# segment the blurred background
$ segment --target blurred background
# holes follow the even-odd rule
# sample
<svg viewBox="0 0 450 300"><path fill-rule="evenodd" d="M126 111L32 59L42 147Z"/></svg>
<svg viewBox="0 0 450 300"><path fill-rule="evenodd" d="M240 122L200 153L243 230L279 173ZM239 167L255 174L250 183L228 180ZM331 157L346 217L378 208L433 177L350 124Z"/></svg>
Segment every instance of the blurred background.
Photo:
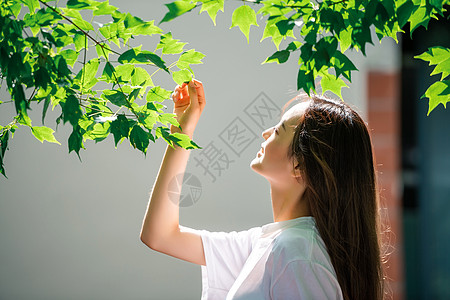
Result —
<svg viewBox="0 0 450 300"><path fill-rule="evenodd" d="M141 224L166 145L161 139L150 146L146 157L124 142L115 150L112 137L96 145L92 141L85 144L87 151L81 151L82 163L74 153L67 154L68 129L61 125L55 135L62 145L39 143L25 127L19 128L6 155L5 166L9 179L0 179L0 299L200 299L201 281L200 267L152 251L139 241ZM450 24L431 20L428 31L417 29L410 41L408 31L398 44L388 38L368 48L366 58L354 51L350 55L358 69L349 88L343 90L344 99L355 106L368 123L373 137L381 194L383 220L391 230L386 239L390 255L386 268L393 299L450 299L450 152L450 111L439 105L427 118L428 101L419 99L431 82L430 71L425 62L412 59L434 45L450 46ZM193 66L197 78L204 82L207 104L193 139L205 150L193 150L186 172L196 179L186 186L197 191L181 210L181 224L192 228L223 231L242 230L272 222L269 188L267 181L251 170L249 164L261 147L262 131L278 122L283 105L296 95L297 66L294 61L281 65L261 63L276 50L269 38L259 43L264 27L261 19L259 28L252 25L249 44L238 28L230 29L232 10L242 3L226 1L225 13L219 12L215 28L206 12L198 15L198 10L160 26L165 31L171 31L175 39L190 43L186 47L206 54L203 65ZM109 3L145 20L161 20L167 10L162 3L134 0L122 1L114 0ZM0 116L2 124L7 122L14 105L1 104ZM157 82L167 89L174 89L170 76L160 76ZM145 49L153 50L157 42L143 39L135 41ZM167 110L172 111L172 103L166 102ZM38 121L41 111L34 111L35 117ZM2 87L1 98L7 97Z"/></svg>

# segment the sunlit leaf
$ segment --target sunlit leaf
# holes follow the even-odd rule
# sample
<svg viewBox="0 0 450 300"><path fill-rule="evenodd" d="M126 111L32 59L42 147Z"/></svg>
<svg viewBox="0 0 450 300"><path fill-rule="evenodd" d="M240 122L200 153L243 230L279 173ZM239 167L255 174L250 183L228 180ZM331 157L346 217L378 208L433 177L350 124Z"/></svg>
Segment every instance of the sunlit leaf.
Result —
<svg viewBox="0 0 450 300"><path fill-rule="evenodd" d="M332 92L340 98L342 99L342 95L341 90L344 87L348 87L346 83L339 77L337 77L334 75L327 73L329 72L325 72L321 74L322 76L321 83L322 91L324 94L327 90Z"/></svg>
<svg viewBox="0 0 450 300"><path fill-rule="evenodd" d="M173 79L178 85L182 85L184 82L188 82L192 80L192 74L189 70L185 69L182 70L173 72L172 75Z"/></svg>
<svg viewBox="0 0 450 300"><path fill-rule="evenodd" d="M446 109L446 105L450 100L450 80L446 80L444 81L438 81L432 84L426 91L422 98L428 98L429 100L429 104L428 115L440 104L442 104Z"/></svg>
<svg viewBox="0 0 450 300"><path fill-rule="evenodd" d="M68 65L69 65L73 67L78 58L79 52L75 51L71 49L66 49L60 52L60 54L64 57Z"/></svg>
<svg viewBox="0 0 450 300"><path fill-rule="evenodd" d="M60 144L56 139L53 134L55 131L52 129L48 127L44 126L34 126L32 127L31 128L32 133L40 142L47 141L53 143Z"/></svg>
<svg viewBox="0 0 450 300"><path fill-rule="evenodd" d="M175 54L180 53L183 51L183 47L187 44L185 43L179 42L179 40L175 39L173 39L172 35L169 31L169 33L162 35L161 34L160 42L157 46L156 49L162 49L162 53L165 54Z"/></svg>
<svg viewBox="0 0 450 300"><path fill-rule="evenodd" d="M157 86L153 88L148 92L146 100L149 101L153 101L162 102L167 99L169 99L172 93L171 91L166 90L159 86Z"/></svg>
<svg viewBox="0 0 450 300"><path fill-rule="evenodd" d="M249 42L249 37L250 29L251 25L259 26L257 23L256 18L256 14L254 10L249 6L247 5L243 5L234 10L232 17L232 24L230 28L232 28L236 26L238 26L241 31L246 37L247 39L248 44Z"/></svg>
<svg viewBox="0 0 450 300"><path fill-rule="evenodd" d="M94 17L95 16L100 15L109 15L118 9L115 7L111 5L109 5L109 0L105 1L100 3L93 12Z"/></svg>
<svg viewBox="0 0 450 300"><path fill-rule="evenodd" d="M176 132L175 133L171 133L168 139L173 142L173 144L181 147L187 149L202 149L202 147L201 147L191 140L188 135Z"/></svg>
<svg viewBox="0 0 450 300"><path fill-rule="evenodd" d="M131 78L131 84L134 86L140 86L144 87L149 85L153 85L153 83L149 74L145 69L138 67L137 67L132 71Z"/></svg>
<svg viewBox="0 0 450 300"><path fill-rule="evenodd" d="M172 3L165 4L165 5L169 10L161 21L160 23L168 22L169 21L191 10L196 7L196 4L192 3L189 1L176 1Z"/></svg>
<svg viewBox="0 0 450 300"><path fill-rule="evenodd" d="M425 52L420 55L414 57L429 62L429 65L437 65L433 71L429 76L437 74L442 73L441 80L448 76L450 73L450 49L439 46L429 48L427 52Z"/></svg>
<svg viewBox="0 0 450 300"><path fill-rule="evenodd" d="M214 24L215 27L216 23L216 17L219 10L224 11L224 0L200 0L201 3L202 1L202 6L200 10L200 13L206 11L210 17Z"/></svg>
<svg viewBox="0 0 450 300"><path fill-rule="evenodd" d="M191 64L202 64L202 60L205 56L205 55L192 49L183 53L180 57L177 63L177 67L180 69L184 69L189 68Z"/></svg>

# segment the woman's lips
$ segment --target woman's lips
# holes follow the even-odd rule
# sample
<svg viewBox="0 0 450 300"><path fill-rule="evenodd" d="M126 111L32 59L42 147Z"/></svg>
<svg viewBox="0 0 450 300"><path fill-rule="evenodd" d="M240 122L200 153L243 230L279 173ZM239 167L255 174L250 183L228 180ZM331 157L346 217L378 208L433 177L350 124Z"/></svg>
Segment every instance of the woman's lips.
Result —
<svg viewBox="0 0 450 300"><path fill-rule="evenodd" d="M261 148L259 152L257 154L258 157L262 156L264 152L263 148Z"/></svg>

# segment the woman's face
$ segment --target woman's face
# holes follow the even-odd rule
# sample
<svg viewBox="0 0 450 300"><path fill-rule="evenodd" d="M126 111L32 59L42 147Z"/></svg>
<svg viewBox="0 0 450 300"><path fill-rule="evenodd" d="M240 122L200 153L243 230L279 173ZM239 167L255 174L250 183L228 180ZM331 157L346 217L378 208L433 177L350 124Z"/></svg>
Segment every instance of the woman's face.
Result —
<svg viewBox="0 0 450 300"><path fill-rule="evenodd" d="M297 104L288 110L283 116L280 121L276 126L269 128L262 133L262 135L265 140L261 145L261 149L253 160L250 165L253 170L263 176L271 182L285 183L289 180L295 179L293 163L292 159L288 159L288 154L289 148L293 139L295 127L298 123L300 118L304 113L310 103L309 101Z"/></svg>

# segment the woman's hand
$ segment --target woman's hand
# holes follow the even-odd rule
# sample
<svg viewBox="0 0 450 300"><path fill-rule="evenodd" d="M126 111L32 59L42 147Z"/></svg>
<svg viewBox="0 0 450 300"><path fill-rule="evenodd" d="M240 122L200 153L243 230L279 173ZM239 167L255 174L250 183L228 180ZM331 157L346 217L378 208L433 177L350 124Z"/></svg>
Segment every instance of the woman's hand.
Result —
<svg viewBox="0 0 450 300"><path fill-rule="evenodd" d="M194 131L205 105L205 97L202 82L194 79L188 83L184 83L180 86L176 87L172 96L174 103L174 113L181 127L181 130L173 125L171 127L171 133L180 132L186 134L192 138Z"/></svg>

